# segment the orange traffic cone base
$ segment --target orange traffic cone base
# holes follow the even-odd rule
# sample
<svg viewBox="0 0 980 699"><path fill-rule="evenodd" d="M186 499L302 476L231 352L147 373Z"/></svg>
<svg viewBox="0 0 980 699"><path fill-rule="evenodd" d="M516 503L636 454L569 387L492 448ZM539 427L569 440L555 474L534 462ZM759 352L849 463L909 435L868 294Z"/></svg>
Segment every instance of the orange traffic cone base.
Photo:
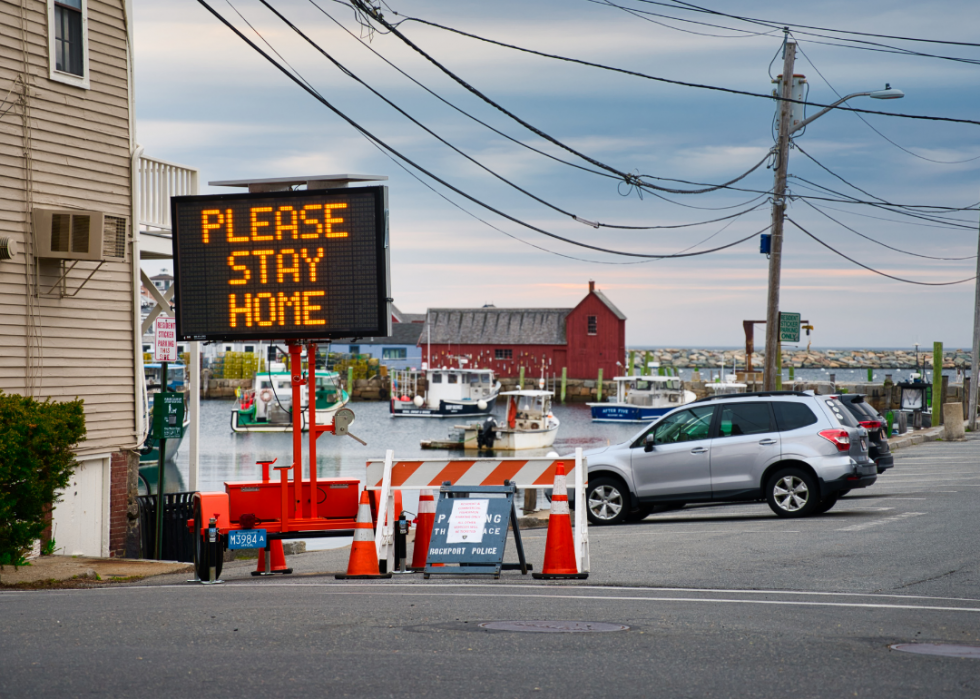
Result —
<svg viewBox="0 0 980 699"><path fill-rule="evenodd" d="M279 574L292 574L293 570L286 567L284 550L281 539L274 539L269 542L269 546L267 550L260 550L257 567L257 569L250 574L253 576L267 576ZM269 571L266 570L266 555L270 558Z"/></svg>

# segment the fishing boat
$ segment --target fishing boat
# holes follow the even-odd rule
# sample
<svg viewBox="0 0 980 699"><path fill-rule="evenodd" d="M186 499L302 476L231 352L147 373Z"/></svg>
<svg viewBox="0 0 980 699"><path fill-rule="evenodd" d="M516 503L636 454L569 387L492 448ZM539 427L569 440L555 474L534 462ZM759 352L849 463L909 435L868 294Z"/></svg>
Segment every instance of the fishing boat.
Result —
<svg viewBox="0 0 980 699"><path fill-rule="evenodd" d="M620 376L613 379L616 383L617 391L615 396L610 396L609 401L600 403L586 403L591 408L592 421L629 422L649 422L680 406L694 401L696 397L694 393L683 388L682 380L678 377L654 376Z"/></svg>
<svg viewBox="0 0 980 699"><path fill-rule="evenodd" d="M231 427L234 432L292 432L292 375L283 364L272 363L269 371L256 373L252 388L237 392L238 405L231 410ZM335 413L349 401L349 394L341 388L339 373L323 370L316 370L315 410L317 424L331 424ZM308 384L304 382L301 388L302 431L308 431Z"/></svg>
<svg viewBox="0 0 980 699"><path fill-rule="evenodd" d="M507 416L504 424L499 424L492 416L482 423L477 422L467 425L457 425L447 440L421 440L421 448L509 451L548 448L554 444L560 422L552 413L553 392L541 390L516 390L500 393L507 398Z"/></svg>
<svg viewBox="0 0 980 699"><path fill-rule="evenodd" d="M748 388L748 384L737 381L737 375L733 374L727 374L720 380L707 383L704 385L713 392L713 395L723 395L745 393Z"/></svg>
<svg viewBox="0 0 980 699"><path fill-rule="evenodd" d="M501 386L492 369L451 368L443 367L438 369L428 369L421 372L413 370L396 371L392 374L390 412L393 417L444 417L475 416L489 414L494 408ZM426 389L422 392L419 387L423 374L426 381Z"/></svg>
<svg viewBox="0 0 980 699"><path fill-rule="evenodd" d="M144 365L144 379L146 383L147 407L147 419L149 421L153 403L152 396L163 389L162 363L150 363ZM186 393L187 388L186 375L186 366L182 363L168 363L166 390L172 392ZM141 464L156 464L159 460L159 440L147 437L139 451ZM169 461L175 458L189 425L189 412L185 409L183 422L180 436L166 439L165 459Z"/></svg>

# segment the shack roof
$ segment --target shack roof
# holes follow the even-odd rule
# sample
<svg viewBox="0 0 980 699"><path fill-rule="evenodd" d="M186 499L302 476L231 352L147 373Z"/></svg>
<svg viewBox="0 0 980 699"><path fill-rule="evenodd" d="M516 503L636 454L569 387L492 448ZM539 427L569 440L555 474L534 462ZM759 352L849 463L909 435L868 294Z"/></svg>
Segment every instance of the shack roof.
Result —
<svg viewBox="0 0 980 699"><path fill-rule="evenodd" d="M566 345L566 318L572 309L509 309L486 307L477 309L430 309L427 315L427 323L423 326L419 342L425 342L429 339L436 344L489 344L512 345ZM425 327L431 326L431 337L427 338Z"/></svg>
<svg viewBox="0 0 980 699"><path fill-rule="evenodd" d="M332 340L333 344L344 344L377 345L381 344L390 345L417 345L424 326L420 323L398 322L392 324L392 331L390 336L345 338Z"/></svg>

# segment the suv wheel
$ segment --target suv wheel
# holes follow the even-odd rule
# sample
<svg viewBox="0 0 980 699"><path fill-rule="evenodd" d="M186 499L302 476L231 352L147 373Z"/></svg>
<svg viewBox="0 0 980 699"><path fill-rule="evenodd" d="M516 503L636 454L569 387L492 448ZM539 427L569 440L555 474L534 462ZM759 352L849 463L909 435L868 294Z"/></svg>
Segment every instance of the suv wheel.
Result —
<svg viewBox="0 0 980 699"><path fill-rule="evenodd" d="M813 514L822 514L827 512L835 506L839 499L839 493L835 492L823 499Z"/></svg>
<svg viewBox="0 0 980 699"><path fill-rule="evenodd" d="M778 470L770 479L766 489L767 500L770 507L777 516L785 518L805 517L816 513L820 501L818 487L813 477L802 469L795 467L789 467Z"/></svg>
<svg viewBox="0 0 980 699"><path fill-rule="evenodd" d="M620 480L608 477L601 477L590 481L586 491L587 515L590 523L596 525L606 525L619 524L625 521L630 513L629 506L629 492Z"/></svg>

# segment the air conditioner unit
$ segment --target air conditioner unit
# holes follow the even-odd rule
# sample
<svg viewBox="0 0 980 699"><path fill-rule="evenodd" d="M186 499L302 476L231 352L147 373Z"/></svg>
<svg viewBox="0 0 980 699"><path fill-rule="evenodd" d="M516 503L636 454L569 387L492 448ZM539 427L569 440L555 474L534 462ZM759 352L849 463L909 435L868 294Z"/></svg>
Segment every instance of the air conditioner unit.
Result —
<svg viewBox="0 0 980 699"><path fill-rule="evenodd" d="M33 223L35 235L35 256L42 258L100 261L109 259L126 260L126 218L106 215L101 212L67 209L34 209L33 214Z"/></svg>

